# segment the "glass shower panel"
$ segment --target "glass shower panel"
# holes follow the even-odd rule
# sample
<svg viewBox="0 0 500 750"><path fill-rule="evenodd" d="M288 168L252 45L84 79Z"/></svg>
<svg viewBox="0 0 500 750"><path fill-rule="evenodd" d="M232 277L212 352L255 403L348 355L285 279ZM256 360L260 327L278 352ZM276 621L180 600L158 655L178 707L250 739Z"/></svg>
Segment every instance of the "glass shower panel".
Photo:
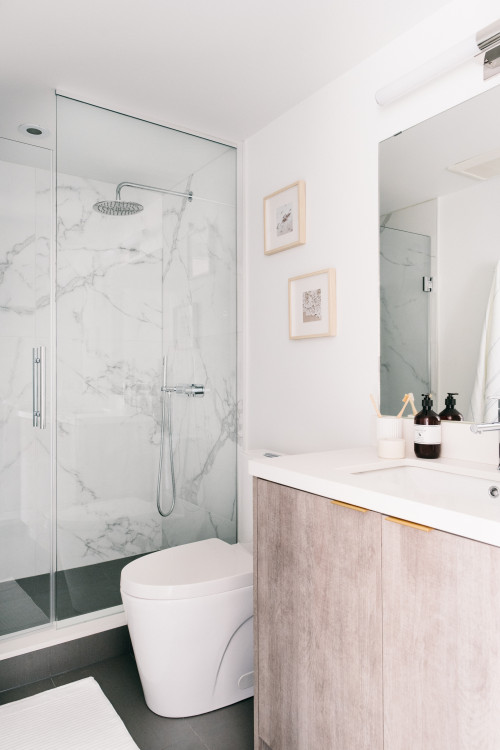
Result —
<svg viewBox="0 0 500 750"><path fill-rule="evenodd" d="M0 361L2 365L0 369L0 636L48 624L51 617L51 567L52 547L51 524L51 430L50 407L50 358L51 302L50 248L52 209L51 183L51 150L0 138ZM43 412L35 418L34 410Z"/></svg>
<svg viewBox="0 0 500 750"><path fill-rule="evenodd" d="M423 289L423 278L431 276L431 242L428 236L381 226L380 239L381 364L380 407L382 414L396 414L400 411L404 394L412 391L417 405L420 401L420 394L430 392L430 339L429 328L430 294Z"/></svg>
<svg viewBox="0 0 500 750"><path fill-rule="evenodd" d="M217 536L231 543L236 541L236 434L237 430L236 349L236 151L226 148L219 156L197 170L184 185L199 198L179 209L170 197L164 197L164 278L163 336L167 370L167 386L182 383L202 384L206 390L203 398L172 397L172 424L176 489L176 506L171 516L162 522L162 545L166 547ZM162 500L164 509L169 510L172 497L172 475L168 461L164 461L162 477Z"/></svg>
<svg viewBox="0 0 500 750"><path fill-rule="evenodd" d="M120 605L119 578L122 566L135 557L168 546L214 536L235 541L236 458L235 161L233 148L58 96L57 251L58 430L57 507L57 619L63 619ZM160 448L164 357L170 385L201 383L207 394L199 399L177 394L171 397L172 454L177 494L175 510L162 520L156 502ZM121 199L140 203L145 209L136 215L103 215L92 209L97 201L114 200L117 186L122 182L133 183L121 189ZM173 498L168 431L165 423L161 505L168 509ZM193 199L163 193L167 190L195 192Z"/></svg>

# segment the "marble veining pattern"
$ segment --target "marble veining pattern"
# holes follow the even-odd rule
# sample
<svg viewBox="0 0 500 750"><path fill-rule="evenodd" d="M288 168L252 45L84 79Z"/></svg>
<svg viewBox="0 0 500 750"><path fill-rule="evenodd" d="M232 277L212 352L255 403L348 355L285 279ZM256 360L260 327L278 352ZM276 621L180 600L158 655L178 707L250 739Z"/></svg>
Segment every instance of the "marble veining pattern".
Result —
<svg viewBox="0 0 500 750"><path fill-rule="evenodd" d="M91 210L93 203L112 194L114 186L60 174L58 178L58 254L57 287L58 352L58 568L65 569L144 552L215 535L234 542L236 515L236 399L235 228L234 207L129 190L127 196L144 204L145 212L131 217L105 217ZM156 487L160 438L162 357L167 356L168 383L203 383L208 391L204 398L173 397L173 434L178 503L172 516L162 521L156 510ZM231 166L220 160L177 189L199 191ZM170 505L170 462L164 461L162 500L164 507Z"/></svg>
<svg viewBox="0 0 500 750"><path fill-rule="evenodd" d="M430 276L430 237L382 226L380 238L381 364L381 378L380 407L383 414L395 414L399 412L404 394L413 391L417 405L421 394L429 392L429 295L422 289L422 276Z"/></svg>

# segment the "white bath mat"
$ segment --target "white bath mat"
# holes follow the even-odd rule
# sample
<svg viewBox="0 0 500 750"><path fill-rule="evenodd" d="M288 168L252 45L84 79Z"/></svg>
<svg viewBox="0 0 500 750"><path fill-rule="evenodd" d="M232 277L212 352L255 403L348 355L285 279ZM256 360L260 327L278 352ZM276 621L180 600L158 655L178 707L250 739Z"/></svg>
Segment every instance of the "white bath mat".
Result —
<svg viewBox="0 0 500 750"><path fill-rule="evenodd" d="M63 686L48 690L34 696L0 706L0 750L139 750L119 717L94 678L90 677Z"/></svg>

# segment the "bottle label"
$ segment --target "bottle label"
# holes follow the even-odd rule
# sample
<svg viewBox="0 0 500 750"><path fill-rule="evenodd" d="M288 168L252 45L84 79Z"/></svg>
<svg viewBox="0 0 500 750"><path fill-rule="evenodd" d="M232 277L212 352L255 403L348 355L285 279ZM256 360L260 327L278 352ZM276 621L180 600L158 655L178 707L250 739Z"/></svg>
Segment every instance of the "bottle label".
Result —
<svg viewBox="0 0 500 750"><path fill-rule="evenodd" d="M431 445L437 445L441 444L441 425L420 425L416 424L414 427L414 441L416 444Z"/></svg>

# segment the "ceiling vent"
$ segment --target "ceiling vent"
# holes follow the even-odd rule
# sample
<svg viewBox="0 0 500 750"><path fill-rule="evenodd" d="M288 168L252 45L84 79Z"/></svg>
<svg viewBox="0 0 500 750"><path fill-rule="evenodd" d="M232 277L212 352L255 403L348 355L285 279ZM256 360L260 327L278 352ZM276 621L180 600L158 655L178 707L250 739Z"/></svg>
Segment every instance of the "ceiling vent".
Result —
<svg viewBox="0 0 500 750"><path fill-rule="evenodd" d="M450 171L480 180L486 180L500 175L500 150L496 150L491 152L474 157L458 163L452 166L448 167Z"/></svg>

